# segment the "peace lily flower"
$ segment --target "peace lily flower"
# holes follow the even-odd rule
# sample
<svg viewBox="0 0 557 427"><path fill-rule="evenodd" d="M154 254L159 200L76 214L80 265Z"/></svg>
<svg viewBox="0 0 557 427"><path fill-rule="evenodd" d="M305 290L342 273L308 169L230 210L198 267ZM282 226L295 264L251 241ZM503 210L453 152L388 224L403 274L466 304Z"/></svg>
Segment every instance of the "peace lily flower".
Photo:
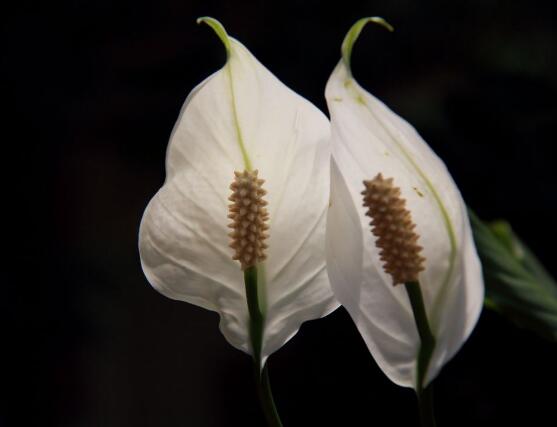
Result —
<svg viewBox="0 0 557 427"><path fill-rule="evenodd" d="M350 59L353 45L364 26L369 22L375 22L393 30L382 18L364 18L356 23L347 34L342 47L342 58L330 77L326 89L326 97L331 117L332 139L331 202L327 223L327 264L332 287L338 299L347 309L379 366L394 383L421 391L437 375L444 364L453 357L470 334L478 319L483 301L483 283L480 265L473 241L466 208L459 191L443 163L410 125L360 86L351 74Z"/></svg>
<svg viewBox="0 0 557 427"><path fill-rule="evenodd" d="M143 271L153 287L167 297L191 303L217 312L220 316L220 330L231 345L253 356L261 368L266 358L290 339L304 321L325 316L338 306L328 283L324 254L326 214L329 192L329 121L317 108L282 84L239 42L229 36L219 22L211 18L199 18L214 30L226 47L227 59L225 66L197 86L187 97L171 136L166 157L166 181L147 206L140 226L139 247Z"/></svg>

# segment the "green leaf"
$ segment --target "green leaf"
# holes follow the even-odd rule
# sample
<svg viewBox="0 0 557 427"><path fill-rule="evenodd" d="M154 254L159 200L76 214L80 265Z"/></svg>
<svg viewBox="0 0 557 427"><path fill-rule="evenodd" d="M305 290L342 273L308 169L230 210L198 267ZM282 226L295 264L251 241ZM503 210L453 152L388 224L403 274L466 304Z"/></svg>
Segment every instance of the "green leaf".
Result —
<svg viewBox="0 0 557 427"><path fill-rule="evenodd" d="M469 209L470 217L477 249L482 263L486 287L486 307L497 311L522 327L535 332L544 337L553 341L557 341L557 284L535 256L521 240L516 236L507 222L503 221L497 221L491 224L484 223Z"/></svg>

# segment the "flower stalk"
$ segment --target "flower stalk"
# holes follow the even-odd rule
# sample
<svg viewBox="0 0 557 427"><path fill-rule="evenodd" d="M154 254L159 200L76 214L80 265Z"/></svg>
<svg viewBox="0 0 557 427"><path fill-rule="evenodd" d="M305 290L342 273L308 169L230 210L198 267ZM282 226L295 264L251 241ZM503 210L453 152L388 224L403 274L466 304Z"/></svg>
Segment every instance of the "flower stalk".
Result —
<svg viewBox="0 0 557 427"><path fill-rule="evenodd" d="M274 427L283 427L272 395L267 365L261 366L261 354L265 316L260 304L258 284L258 271L256 266L248 267L244 272L244 278L249 316L249 328L254 364L254 369L257 392L263 412L269 426Z"/></svg>
<svg viewBox="0 0 557 427"><path fill-rule="evenodd" d="M261 355L263 332L265 319L263 311L260 306L259 301L259 295L258 282L257 267L253 266L248 268L244 272L244 278L249 317L249 331L254 361L258 370L261 370Z"/></svg>
<svg viewBox="0 0 557 427"><path fill-rule="evenodd" d="M255 376L259 400L267 422L270 427L281 427L283 426L274 401L270 384L267 364L265 364L262 371L259 370L255 364Z"/></svg>
<svg viewBox="0 0 557 427"><path fill-rule="evenodd" d="M419 282L406 282L405 286L411 305L416 325L420 339L420 344L417 362L417 377L416 392L418 399L421 423L422 427L433 427L436 425L433 408L432 389L432 384L424 388L423 386L428 368L435 346L436 340L430 328Z"/></svg>

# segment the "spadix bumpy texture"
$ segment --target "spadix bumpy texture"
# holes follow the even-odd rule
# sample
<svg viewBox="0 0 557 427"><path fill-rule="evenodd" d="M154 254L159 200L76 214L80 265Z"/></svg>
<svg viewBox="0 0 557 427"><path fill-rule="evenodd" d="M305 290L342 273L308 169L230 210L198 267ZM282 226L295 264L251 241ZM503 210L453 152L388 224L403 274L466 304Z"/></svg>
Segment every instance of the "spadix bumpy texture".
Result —
<svg viewBox="0 0 557 427"><path fill-rule="evenodd" d="M242 173L235 171L235 179L230 187L232 194L228 199L233 203L229 205L230 214L227 216L234 221L227 226L233 230L229 235L232 240L230 246L235 252L233 259L239 261L243 270L257 265L266 259L265 250L269 247L264 241L269 237L266 231L270 228L265 222L270 218L266 207L267 203L262 197L267 193L262 187L264 180L258 178L258 170L250 172L246 170Z"/></svg>
<svg viewBox="0 0 557 427"><path fill-rule="evenodd" d="M349 66L350 58L345 55L333 72L327 85L326 95L331 121L333 163L331 169L331 203L327 223L327 264L332 286L336 296L349 312L377 363L392 381L403 386L416 387L416 360L420 342L405 286L393 286L393 278L384 271L377 239L370 231L369 220L362 202L362 181L371 180L379 174L393 178L413 222L424 262L418 276L430 325L436 340L436 345L425 379L425 386L437 375L442 367L458 350L471 332L478 319L483 301L483 284L480 265L474 245L464 202L444 164L410 125L360 86L352 76Z"/></svg>
<svg viewBox="0 0 557 427"><path fill-rule="evenodd" d="M393 178L384 179L381 173L373 179L363 181L365 189L361 193L363 197L363 206L367 208L366 215L371 218L372 233L376 236L376 245L380 250L380 258L383 263L383 270L392 276L394 285L410 282L417 282L419 273L424 270L423 264L425 260L420 254L422 247L417 244L419 237L414 231L415 225L412 220L410 212L405 207L406 201L400 197L400 188L393 186Z"/></svg>
<svg viewBox="0 0 557 427"><path fill-rule="evenodd" d="M258 269L260 304L266 316L262 353L263 360L293 336L304 321L324 316L338 306L329 286L325 263L325 224L329 193L329 122L318 109L285 86L254 58L246 48L213 22L228 48L227 64L194 89L187 98L171 136L167 151L165 183L149 203L141 223L139 242L143 270L153 287L170 298L192 303L220 313L220 330L232 345L246 352L251 353L248 323L248 312L242 267L250 263L233 259L253 251L258 258ZM259 208L253 217L236 204L248 201ZM245 224L245 238L254 240L249 244L241 238ZM182 325L192 329L196 325Z"/></svg>

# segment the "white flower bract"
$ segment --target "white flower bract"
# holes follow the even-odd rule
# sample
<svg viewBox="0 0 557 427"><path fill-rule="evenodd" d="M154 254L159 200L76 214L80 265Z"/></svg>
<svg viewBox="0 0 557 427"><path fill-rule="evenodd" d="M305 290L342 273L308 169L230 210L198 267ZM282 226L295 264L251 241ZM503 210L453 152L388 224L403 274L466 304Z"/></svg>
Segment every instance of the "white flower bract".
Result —
<svg viewBox="0 0 557 427"><path fill-rule="evenodd" d="M239 262L233 260L234 250L230 247L228 198L235 171L258 170L267 190L269 237L266 241L266 261L258 266L260 301L266 320L263 336L262 360L278 349L295 334L302 322L326 315L338 306L329 286L325 263L325 226L329 192L329 121L317 108L282 84L240 43L227 35L218 22L210 18L203 18L220 37L227 50L227 61L224 67L197 86L187 98L171 136L166 156L166 181L147 206L140 226L139 245L142 267L151 285L167 297L191 303L219 313L221 330L228 343L250 354L249 317L242 270Z"/></svg>
<svg viewBox="0 0 557 427"><path fill-rule="evenodd" d="M331 75L326 88L326 98L330 114L333 163L331 173L331 203L327 223L327 264L332 287L341 304L347 309L379 366L392 381L403 386L416 387L416 363L420 342L405 286L393 286L393 280L384 271L362 202L362 182L382 173L386 177L392 177L413 218L425 261L419 279L431 328L436 340L436 346L425 378L424 387L438 374L441 368L458 350L471 332L480 314L484 292L481 268L472 237L466 208L459 191L443 163L418 134L415 129L357 83L350 70L350 55L353 44L364 25L371 20L378 22L377 17L357 22L347 35L343 47L343 57Z"/></svg>

